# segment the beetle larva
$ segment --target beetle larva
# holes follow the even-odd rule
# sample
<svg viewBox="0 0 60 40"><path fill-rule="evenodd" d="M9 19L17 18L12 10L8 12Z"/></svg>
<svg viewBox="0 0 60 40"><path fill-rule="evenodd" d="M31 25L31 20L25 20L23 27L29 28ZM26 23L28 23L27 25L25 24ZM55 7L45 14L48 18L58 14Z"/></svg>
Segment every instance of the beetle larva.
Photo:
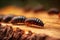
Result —
<svg viewBox="0 0 60 40"><path fill-rule="evenodd" d="M44 24L40 19L36 18L29 18L25 20L25 24L29 26L36 26L34 27L40 26L44 26Z"/></svg>
<svg viewBox="0 0 60 40"><path fill-rule="evenodd" d="M12 25L13 24L24 24L26 17L22 16L17 16L15 17L11 20Z"/></svg>

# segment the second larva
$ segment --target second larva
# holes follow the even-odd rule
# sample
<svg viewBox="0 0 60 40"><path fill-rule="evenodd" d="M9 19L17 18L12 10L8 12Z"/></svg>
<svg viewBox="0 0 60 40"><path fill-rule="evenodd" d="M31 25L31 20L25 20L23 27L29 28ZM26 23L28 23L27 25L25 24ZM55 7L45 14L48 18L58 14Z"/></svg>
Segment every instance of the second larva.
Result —
<svg viewBox="0 0 60 40"><path fill-rule="evenodd" d="M45 26L44 25L44 24L40 19L36 18L29 18L25 20L25 24L28 26L36 27L37 28Z"/></svg>
<svg viewBox="0 0 60 40"><path fill-rule="evenodd" d="M24 22L26 19L26 17L22 16L17 16L13 18L12 17L11 23L14 24L20 24L18 25L23 24L24 24Z"/></svg>

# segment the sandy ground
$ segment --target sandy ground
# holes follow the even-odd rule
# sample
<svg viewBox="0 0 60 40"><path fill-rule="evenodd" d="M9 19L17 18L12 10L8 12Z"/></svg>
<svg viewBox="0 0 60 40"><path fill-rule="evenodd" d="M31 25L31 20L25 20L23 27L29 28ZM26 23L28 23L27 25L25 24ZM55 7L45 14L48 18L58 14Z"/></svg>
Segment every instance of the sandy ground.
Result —
<svg viewBox="0 0 60 40"><path fill-rule="evenodd" d="M39 28L41 29L36 28L28 27L24 25L18 25L20 26L10 24L14 27L13 28L19 27L19 28L27 31L30 30L35 33L47 34L48 35L53 37L60 38L60 20L58 16L58 15L53 14L55 15L48 15L48 13L47 12L43 12L34 14L32 11L27 13L23 13L25 12L20 8L13 7L9 6L10 7L7 7L3 9L2 9L1 13L4 15L12 14L17 15L22 15L27 17L27 18L31 17L35 17L41 19L44 23L45 24L43 29Z"/></svg>

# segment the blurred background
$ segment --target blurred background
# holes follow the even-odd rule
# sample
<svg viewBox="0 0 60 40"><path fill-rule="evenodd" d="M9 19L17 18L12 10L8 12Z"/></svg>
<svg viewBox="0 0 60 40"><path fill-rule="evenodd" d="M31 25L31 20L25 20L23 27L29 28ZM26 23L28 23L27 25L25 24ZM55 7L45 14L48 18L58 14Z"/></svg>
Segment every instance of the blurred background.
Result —
<svg viewBox="0 0 60 40"><path fill-rule="evenodd" d="M0 14L5 14L3 15L8 14L13 14L20 15L18 14L23 15L19 13L23 13L25 10L25 12L28 11L30 13L32 13L31 10L44 10L44 9L48 11L50 8L56 8L60 10L60 0L0 0ZM25 15L25 14L24 13L24 15ZM29 15L30 15L30 14L29 13Z"/></svg>
<svg viewBox="0 0 60 40"><path fill-rule="evenodd" d="M39 4L41 4L45 6L47 10L48 9L52 7L55 7L59 9L60 9L60 0L0 0L0 9L6 6L13 5L14 6L23 7L28 4L28 5L35 6Z"/></svg>
<svg viewBox="0 0 60 40"><path fill-rule="evenodd" d="M53 29L55 27L60 29L60 0L0 0L0 15L10 15L11 13L12 15L18 15L18 16L22 15L23 16L27 17L28 19L29 17L35 17L41 19L45 23L45 25L47 28L49 28L48 26L50 26L51 29L53 25ZM53 10L52 12L50 11L49 11L51 8L58 8ZM34 9L36 6L39 6L36 9ZM28 7L25 8L26 5L28 5ZM30 6L32 6L32 8L29 8ZM50 15L51 12L53 15ZM43 5L42 7L40 5ZM44 9L44 8L46 8ZM42 10L42 12L41 11ZM56 14L58 14L56 15ZM57 25L59 25L57 26ZM25 9L24 8L25 8ZM31 10L30 10L31 9ZM46 10L45 9L46 9ZM58 9L58 10L57 10ZM48 15L49 14L49 15ZM47 26L46 25L47 25Z"/></svg>

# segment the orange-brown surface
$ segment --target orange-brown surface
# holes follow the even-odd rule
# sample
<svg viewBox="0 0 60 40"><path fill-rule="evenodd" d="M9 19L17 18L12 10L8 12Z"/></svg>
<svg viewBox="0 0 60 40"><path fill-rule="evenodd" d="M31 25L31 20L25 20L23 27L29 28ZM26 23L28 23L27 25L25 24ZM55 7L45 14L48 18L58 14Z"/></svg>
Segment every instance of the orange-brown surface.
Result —
<svg viewBox="0 0 60 40"><path fill-rule="evenodd" d="M35 33L39 33L46 34L53 37L60 38L60 20L58 16L58 15L53 14L55 15L48 15L47 12L35 13L34 15L33 11L27 12L29 13L24 13L23 9L21 8L17 8L13 6L9 6L4 8L1 10L1 13L4 15L12 14L15 15L22 15L28 17L26 18L32 17L36 17L42 20L44 23L45 24L43 29L39 29L30 27L28 27L24 25L20 26L10 24L14 27L13 28L19 27L19 28L27 31L30 30Z"/></svg>

